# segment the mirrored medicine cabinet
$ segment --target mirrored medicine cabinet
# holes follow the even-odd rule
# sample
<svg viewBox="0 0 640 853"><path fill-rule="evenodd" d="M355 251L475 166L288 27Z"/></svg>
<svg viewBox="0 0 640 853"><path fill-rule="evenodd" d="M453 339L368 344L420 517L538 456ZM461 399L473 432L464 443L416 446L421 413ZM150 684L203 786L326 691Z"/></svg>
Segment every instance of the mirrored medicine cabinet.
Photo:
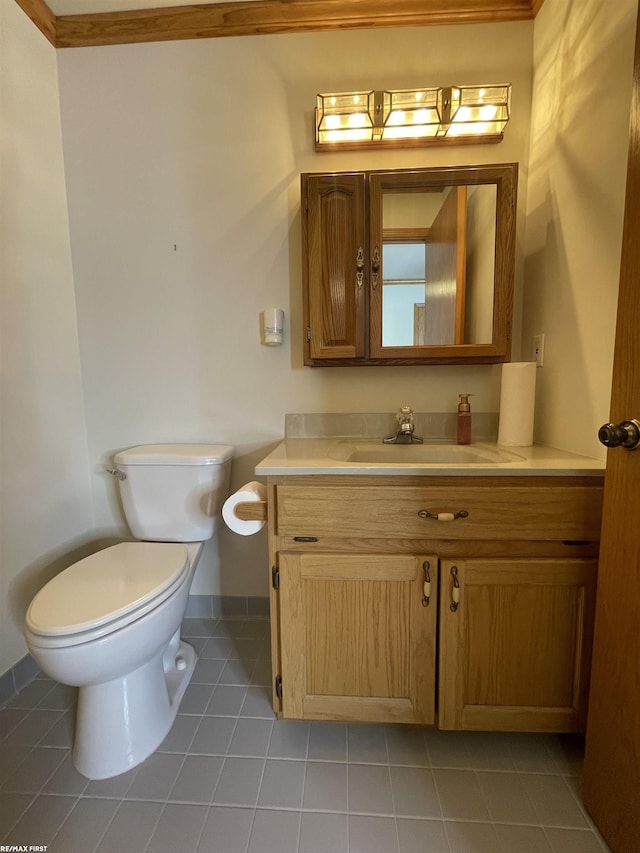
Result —
<svg viewBox="0 0 640 853"><path fill-rule="evenodd" d="M502 362L510 359L515 246L517 163L428 169L310 174L301 174L304 335L304 364L311 366Z"/></svg>

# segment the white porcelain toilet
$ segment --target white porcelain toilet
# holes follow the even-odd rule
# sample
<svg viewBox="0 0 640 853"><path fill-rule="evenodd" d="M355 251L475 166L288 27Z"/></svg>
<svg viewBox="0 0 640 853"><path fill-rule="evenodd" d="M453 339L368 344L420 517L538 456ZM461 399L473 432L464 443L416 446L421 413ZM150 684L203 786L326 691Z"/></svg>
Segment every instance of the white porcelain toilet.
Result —
<svg viewBox="0 0 640 853"><path fill-rule="evenodd" d="M43 672L62 683L79 687L73 761L79 772L92 780L118 775L140 763L161 744L170 729L195 666L196 654L192 647L179 638L192 580L205 541L213 536L219 524L220 509L228 494L233 447L225 445L175 445L143 445L119 452L113 457L126 519L137 542L125 542L104 549L72 565L48 582L32 601L26 615L25 636L30 653Z"/></svg>

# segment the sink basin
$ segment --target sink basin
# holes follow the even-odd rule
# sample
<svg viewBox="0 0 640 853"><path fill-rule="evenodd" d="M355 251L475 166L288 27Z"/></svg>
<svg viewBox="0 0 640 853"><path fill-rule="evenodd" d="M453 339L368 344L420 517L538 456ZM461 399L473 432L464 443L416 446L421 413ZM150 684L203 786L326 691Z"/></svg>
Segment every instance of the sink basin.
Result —
<svg viewBox="0 0 640 853"><path fill-rule="evenodd" d="M426 465L433 464L476 465L499 464L522 461L523 457L488 444L462 445L439 443L411 444L354 443L344 442L333 458L352 463L396 465L401 464Z"/></svg>

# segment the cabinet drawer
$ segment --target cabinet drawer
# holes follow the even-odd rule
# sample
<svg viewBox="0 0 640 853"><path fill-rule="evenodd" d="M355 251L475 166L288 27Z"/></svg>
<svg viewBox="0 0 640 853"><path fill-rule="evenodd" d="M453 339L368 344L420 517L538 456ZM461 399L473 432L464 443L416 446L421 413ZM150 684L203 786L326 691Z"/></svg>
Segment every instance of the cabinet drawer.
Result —
<svg viewBox="0 0 640 853"><path fill-rule="evenodd" d="M602 497L602 487L598 485L512 484L490 482L467 484L460 479L455 484L422 486L380 485L277 485L277 534L283 536L352 537L404 537L425 539L524 540L599 540ZM425 511L436 518L419 516L420 511ZM463 514L453 520L442 519L458 513Z"/></svg>

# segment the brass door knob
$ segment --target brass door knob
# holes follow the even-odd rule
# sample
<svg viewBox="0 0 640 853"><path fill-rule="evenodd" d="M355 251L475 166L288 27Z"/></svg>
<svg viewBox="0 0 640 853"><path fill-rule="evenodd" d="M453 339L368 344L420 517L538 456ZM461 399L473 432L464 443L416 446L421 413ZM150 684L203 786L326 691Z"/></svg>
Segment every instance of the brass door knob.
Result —
<svg viewBox="0 0 640 853"><path fill-rule="evenodd" d="M603 425L599 430L598 435L599 441L605 446L609 448L613 448L621 446L626 449L637 449L640 445L640 422L634 419L623 421L619 424L608 423Z"/></svg>

